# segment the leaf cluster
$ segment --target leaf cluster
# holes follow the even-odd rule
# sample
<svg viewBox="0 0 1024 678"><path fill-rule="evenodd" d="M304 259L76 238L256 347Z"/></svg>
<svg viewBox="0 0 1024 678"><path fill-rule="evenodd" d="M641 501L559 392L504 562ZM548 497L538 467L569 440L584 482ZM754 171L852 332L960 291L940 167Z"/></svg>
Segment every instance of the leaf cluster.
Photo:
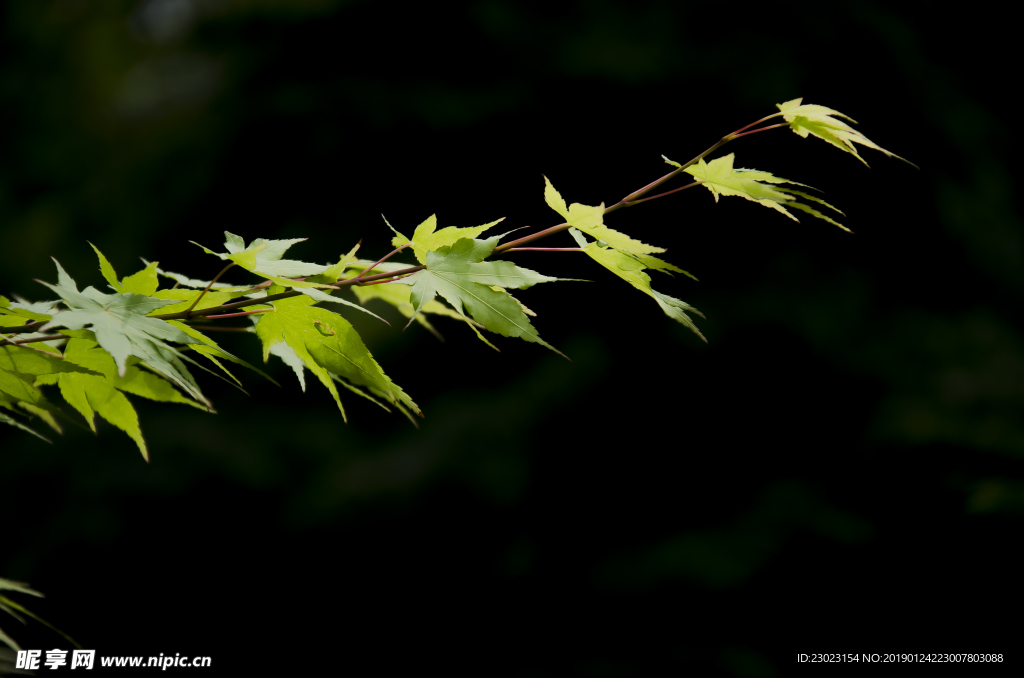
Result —
<svg viewBox="0 0 1024 678"><path fill-rule="evenodd" d="M530 250L581 253L655 301L663 313L705 339L691 316L704 316L689 303L655 290L648 271L697 278L659 256L666 252L605 224L613 212L701 185L714 197L741 197L793 219L795 210L849 230L819 208L842 214L802 184L763 171L735 168L735 154L705 159L725 144L748 135L786 127L803 138L816 137L862 160L855 145L872 148L896 158L850 126L844 114L797 99L777 105L780 111L733 132L685 164L664 158L674 170L610 206L568 203L545 176L543 199L561 222L544 230L503 243L509 234L486 235L502 218L478 226L438 228L437 215L429 216L406 236L385 222L393 232L393 251L376 261L357 258L358 244L332 264L286 259L287 251L303 239L250 241L226 231L222 253L198 245L225 265L210 281L160 269L158 262L146 262L140 271L119 278L111 262L93 245L108 291L79 286L57 261L55 283L39 281L58 298L34 303L0 297L0 421L47 440L22 418L36 419L59 434L68 423L96 431L96 415L125 432L148 461L148 452L131 396L215 411L192 373L196 368L242 387L228 365L240 365L274 381L212 340L211 331L253 335L260 344L264 362L274 356L293 370L304 392L307 369L329 393L347 422L342 396L357 395L389 410L395 408L414 423L424 414L409 394L386 374L345 314L357 310L380 320L366 305L384 303L442 339L433 322L446 318L463 323L485 343L496 349L488 334L521 339L563 354L539 335L532 312L516 295L541 283L572 281L535 271L508 260L515 252ZM567 230L577 247L541 248L525 246ZM53 404L42 389L52 385L81 420L72 417ZM240 284L220 283L220 278L237 267L258 280ZM692 182L652 196L651 191L684 174ZM408 249L417 263L396 263L390 258ZM750 129L779 116L784 122ZM352 290L354 300L337 295L344 288Z"/></svg>

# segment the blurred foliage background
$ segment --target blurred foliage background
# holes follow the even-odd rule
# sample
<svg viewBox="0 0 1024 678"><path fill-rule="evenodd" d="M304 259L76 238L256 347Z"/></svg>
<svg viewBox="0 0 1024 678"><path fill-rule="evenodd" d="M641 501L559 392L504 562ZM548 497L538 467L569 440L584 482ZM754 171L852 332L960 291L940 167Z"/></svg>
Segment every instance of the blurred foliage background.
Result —
<svg viewBox="0 0 1024 678"><path fill-rule="evenodd" d="M409 666L498 676L787 675L797 652L1009 652L1004 616L1019 607L1021 560L1016 544L1024 511L1024 341L1020 332L1024 249L1017 196L1019 139L1010 126L1012 24L969 12L928 16L881 2L714 4L653 1L379 3L320 0L26 0L4 3L0 67L0 291L42 300L56 256L81 285L101 283L89 239L126 275L140 267L139 256L198 278L221 268L187 241L219 246L224 229L252 238L310 237L294 258L327 262L361 240L365 257L385 254L390 236L380 214L405 233L435 211L442 225L554 225L542 198L542 173L571 201L611 203L666 171L659 154L685 161L727 133L799 96L852 115L869 138L920 165L920 172L868 150L869 169L826 145L782 130L733 143L737 162L822 188L855 236L808 218L797 224L749 202L691 191L610 216L609 225L669 249L667 258L701 278L655 281L705 312L706 346L626 285L574 256L521 252L516 261L547 274L593 279L522 292L543 336L571 356L571 364L532 344L503 340L496 354L455 323L436 322L446 339L353 318L381 364L426 410L422 428L353 401L347 426L318 383L302 394L289 371L271 363L283 389L245 373L249 396L200 376L220 413L137 402L153 461L146 466L128 437L106 425L97 436L71 429L51 447L12 429L0 429L0 503L3 513L0 576L27 581L48 595L31 609L101 654L210 654L214 666L390 671ZM63 642L41 626L6 622L24 647L51 648ZM225 345L258 363L254 338Z"/></svg>

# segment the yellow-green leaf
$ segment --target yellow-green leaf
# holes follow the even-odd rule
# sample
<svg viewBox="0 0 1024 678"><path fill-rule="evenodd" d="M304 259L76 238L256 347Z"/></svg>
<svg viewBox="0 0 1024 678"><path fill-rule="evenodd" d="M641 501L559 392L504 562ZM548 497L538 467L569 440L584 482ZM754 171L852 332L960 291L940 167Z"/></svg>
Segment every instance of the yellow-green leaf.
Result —
<svg viewBox="0 0 1024 678"><path fill-rule="evenodd" d="M414 229L411 247L417 260L422 264L426 264L426 257L428 252L437 250L441 247L450 246L462 238L475 238L502 221L504 217L486 224L474 227L457 227L451 226L436 230L437 224L436 215L431 215ZM397 234L392 240L393 246L397 248L411 241L396 231L385 219L385 223Z"/></svg>
<svg viewBox="0 0 1024 678"><path fill-rule="evenodd" d="M875 144L860 132L838 118L843 118L857 124L851 117L820 105L802 104L802 98L798 98L777 105L793 132L804 138L811 134L844 151L852 154L867 165L857 152L856 143L879 151L890 157L894 157L914 165L908 161Z"/></svg>
<svg viewBox="0 0 1024 678"><path fill-rule="evenodd" d="M604 204L597 206L590 206L574 203L567 207L565 201L545 175L545 200L549 206L564 218L568 224L586 233L597 240L602 241L620 251L638 254L648 254L666 252L664 248L648 245L633 239L622 233L609 228L603 224Z"/></svg>

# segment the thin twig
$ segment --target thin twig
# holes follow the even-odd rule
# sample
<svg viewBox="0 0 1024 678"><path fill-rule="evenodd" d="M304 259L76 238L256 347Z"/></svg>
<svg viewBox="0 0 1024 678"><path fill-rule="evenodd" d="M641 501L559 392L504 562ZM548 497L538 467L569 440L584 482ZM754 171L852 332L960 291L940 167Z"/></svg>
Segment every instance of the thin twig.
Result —
<svg viewBox="0 0 1024 678"><path fill-rule="evenodd" d="M352 280L357 284L363 284L357 281L363 278L377 266L385 261L395 254L404 249L412 244L411 241L395 249L391 252L383 257L372 265L364 270Z"/></svg>
<svg viewBox="0 0 1024 678"><path fill-rule="evenodd" d="M526 236L497 247L493 250L492 254L499 254L508 250L516 247L521 244L525 244L550 235L566 230L571 227L571 224L563 223L543 230L528 236Z"/></svg>
<svg viewBox="0 0 1024 678"><path fill-rule="evenodd" d="M6 343L17 345L29 343L43 342L60 339L67 339L68 337L62 334L54 334L41 337L29 337L13 340L7 339Z"/></svg>
<svg viewBox="0 0 1024 678"><path fill-rule="evenodd" d="M236 317L272 312L276 312L276 309L272 308L270 309L264 309L253 311L242 312L218 315L212 315L204 316L208 319L212 319Z"/></svg>
<svg viewBox="0 0 1024 678"><path fill-rule="evenodd" d="M333 284L334 288L339 288L350 285L357 284L361 286L368 282L389 279L398 276L404 277L405 274L411 274L427 268L424 264L415 266L391 272L376 274L360 278L353 277Z"/></svg>
<svg viewBox="0 0 1024 678"><path fill-rule="evenodd" d="M697 181L675 189L653 196L648 197L640 200L630 201L626 203L626 206L631 206L666 196L692 187L703 184L705 182Z"/></svg>
<svg viewBox="0 0 1024 678"><path fill-rule="evenodd" d="M190 317L191 312L216 281L228 270L232 267L236 265L235 262L231 262L218 273L208 284L187 310L186 308L185 315L186 319Z"/></svg>
<svg viewBox="0 0 1024 678"><path fill-rule="evenodd" d="M249 291L255 291L269 287L276 282L272 280L267 280L251 287ZM293 281L305 281L308 276L307 277L293 278L289 279Z"/></svg>
<svg viewBox="0 0 1024 678"><path fill-rule="evenodd" d="M749 128L782 114L776 113L749 124L722 138L706 150L684 164L642 188L628 195L617 203L605 209L603 214L608 214L619 209L684 190L701 182L696 182L683 187L641 200L640 198L731 141L749 134L785 126L784 124L773 125L750 132L744 132ZM161 319L187 319L193 317L207 316L224 311L267 303L278 300L298 296L300 292L290 291L257 299L247 299L203 310L150 316ZM331 284L336 289L355 284L362 286L377 282L390 282L397 277L405 277L426 268L423 264L392 272L370 275L366 275L367 268L358 276ZM513 249L527 249L519 246L569 229L572 225L568 223L563 223L545 229L494 248L492 255L506 252ZM373 265L377 266L402 248L398 248ZM33 331L28 329L11 328L8 332Z"/></svg>
<svg viewBox="0 0 1024 678"><path fill-rule="evenodd" d="M774 118L784 114L780 112L765 117L751 123L725 136L736 138L743 135L740 134L751 127L773 118Z"/></svg>
<svg viewBox="0 0 1024 678"><path fill-rule="evenodd" d="M789 123L780 123L778 124L772 125L741 133L734 133L729 136L733 139L740 138L749 135L781 127L789 126Z"/></svg>
<svg viewBox="0 0 1024 678"><path fill-rule="evenodd" d="M562 252L578 252L583 251L582 248L550 248L528 247L522 248L513 248L506 250L506 252L521 251L539 251Z"/></svg>
<svg viewBox="0 0 1024 678"><path fill-rule="evenodd" d="M415 274L415 272L393 278L384 280L380 280L373 282L363 282L359 283L360 287L380 284L384 284L396 281L400 279L408 277Z"/></svg>
<svg viewBox="0 0 1024 678"><path fill-rule="evenodd" d="M251 327L225 327L213 326L199 325L205 333L206 331L221 332L251 332ZM189 325L190 327L194 327L194 325Z"/></svg>
<svg viewBox="0 0 1024 678"><path fill-rule="evenodd" d="M42 321L38 321L24 325L15 327L7 327L2 329L0 333L5 334L27 333L34 332L45 324L50 320L44 320Z"/></svg>

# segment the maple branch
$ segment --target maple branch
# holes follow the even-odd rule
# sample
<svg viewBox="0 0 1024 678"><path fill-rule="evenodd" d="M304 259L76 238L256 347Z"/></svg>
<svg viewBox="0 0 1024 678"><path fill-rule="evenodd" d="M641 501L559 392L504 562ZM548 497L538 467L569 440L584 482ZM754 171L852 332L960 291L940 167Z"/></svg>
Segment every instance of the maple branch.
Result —
<svg viewBox="0 0 1024 678"><path fill-rule="evenodd" d="M251 287L250 292L266 288L276 283L272 280L269 279ZM291 278L288 280L297 281L305 281L307 277L301 277L297 278Z"/></svg>
<svg viewBox="0 0 1024 678"><path fill-rule="evenodd" d="M3 328L2 333L5 334L13 334L34 332L48 322L48 320L43 320L17 327L13 327Z"/></svg>
<svg viewBox="0 0 1024 678"><path fill-rule="evenodd" d="M411 274L427 268L424 264L415 266L391 272L376 274L360 278L351 278L343 281L339 281L333 284L334 288L339 288L357 283L361 286L368 282L372 281L389 279L398 276L405 277L405 274Z"/></svg>
<svg viewBox="0 0 1024 678"><path fill-rule="evenodd" d="M365 286L383 284L393 282L400 279L408 277L415 274L415 272L400 276L389 279L374 281L376 282L362 282L358 283L360 287Z"/></svg>
<svg viewBox="0 0 1024 678"><path fill-rule="evenodd" d="M542 248L526 247L524 248L513 248L506 250L507 252L520 251L541 251L564 252L579 252L584 250L581 248Z"/></svg>
<svg viewBox="0 0 1024 678"><path fill-rule="evenodd" d="M296 297L302 292L291 291L254 299L247 299L201 310L192 312L188 315L184 312L148 316L163 320L184 319L208 316L217 313L245 307L264 304L274 301ZM424 265L416 266L388 273L375 274L371 276L367 276L358 281L360 285L377 280L389 279L406 274L410 274L425 269ZM331 286L337 289L356 283L356 278L351 278L346 280L335 283Z"/></svg>
<svg viewBox="0 0 1024 678"><path fill-rule="evenodd" d="M13 340L5 338L4 343L15 345L30 343L41 342L59 339L67 339L68 337L63 334L56 334L40 337L31 337Z"/></svg>
<svg viewBox="0 0 1024 678"><path fill-rule="evenodd" d="M726 136L736 138L743 135L740 134L749 128L773 118L777 117L784 114L782 112L778 112L760 119L743 127L742 127Z"/></svg>
<svg viewBox="0 0 1024 678"><path fill-rule="evenodd" d="M209 319L237 317L258 314L269 312L276 312L276 309L262 309L260 310L243 312L218 315L210 315L204 316Z"/></svg>
<svg viewBox="0 0 1024 678"><path fill-rule="evenodd" d="M780 123L778 124L772 125L742 133L733 133L729 135L731 139L734 139L757 133L781 127L788 127L790 123Z"/></svg>
<svg viewBox="0 0 1024 678"><path fill-rule="evenodd" d="M760 119L724 136L720 140L688 162L678 167L640 189L631 193L615 204L605 209L603 214L608 214L622 208L669 195L701 183L697 182L650 197L638 200L651 191L677 175L734 139L758 132L785 126L785 124L773 125L746 133L749 128L783 114L777 113ZM161 319L186 319L269 302L298 296L300 292L291 291L265 297L260 299L239 301L195 312L170 314L151 316ZM345 286L356 284L362 286L377 281L388 282L397 276L404 277L426 268L424 264L392 272L366 276L367 268L358 276L334 283L332 287L339 289ZM520 246L569 229L573 226L568 223L562 223L495 247L491 256L515 249L526 249ZM374 264L376 266L412 243L408 243L393 251Z"/></svg>
<svg viewBox="0 0 1024 678"><path fill-rule="evenodd" d="M363 278L378 265L382 263L398 252L412 244L412 242L410 241L394 250L380 259L372 265L362 271L359 275L355 276L354 281L358 281ZM356 282L356 284L361 284L363 283Z"/></svg>
<svg viewBox="0 0 1024 678"><path fill-rule="evenodd" d="M492 255L504 252L516 247L521 244L525 244L550 235L566 230L572 226L568 223L563 223L543 230L497 247L493 250Z"/></svg>
<svg viewBox="0 0 1024 678"><path fill-rule="evenodd" d="M662 197L687 189L698 185L702 185L704 182L700 181L696 181L689 184L657 195L637 200L627 202L624 206L631 206Z"/></svg>
<svg viewBox="0 0 1024 678"><path fill-rule="evenodd" d="M226 332L251 332L252 328L250 327L229 327L213 326L201 325L203 331ZM188 324L191 328L194 325Z"/></svg>
<svg viewBox="0 0 1024 678"><path fill-rule="evenodd" d="M218 273L208 284L192 304L185 312L185 319L189 318L192 310L217 280L232 267L236 265L235 262L231 262Z"/></svg>

